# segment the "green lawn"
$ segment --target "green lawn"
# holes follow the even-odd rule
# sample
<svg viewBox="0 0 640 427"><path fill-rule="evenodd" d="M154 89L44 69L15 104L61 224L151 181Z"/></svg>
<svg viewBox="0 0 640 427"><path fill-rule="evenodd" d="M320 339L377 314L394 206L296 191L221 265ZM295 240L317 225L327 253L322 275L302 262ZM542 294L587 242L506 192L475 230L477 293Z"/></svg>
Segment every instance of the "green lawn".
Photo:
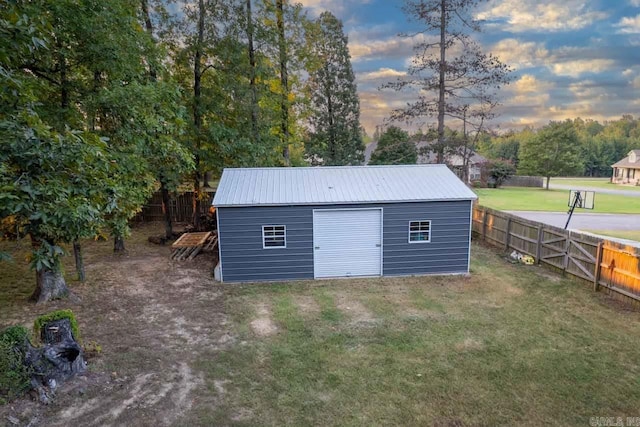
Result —
<svg viewBox="0 0 640 427"><path fill-rule="evenodd" d="M231 317L228 329L237 339L235 345L213 358L199 361L210 389L224 389L224 398L213 406L201 405L186 423L224 426L234 419L238 425L456 425L588 425L590 417L602 415L637 416L640 403L640 313L621 310L586 285L562 279L538 267L510 264L486 248L474 245L471 277L419 277L227 286L224 306Z"/></svg>
<svg viewBox="0 0 640 427"><path fill-rule="evenodd" d="M595 230L591 229L589 230L584 230L592 233L597 234L608 236L631 240L640 241L640 230L631 231L621 230Z"/></svg>
<svg viewBox="0 0 640 427"><path fill-rule="evenodd" d="M503 187L498 189L475 189L481 205L500 210L545 211L559 212L568 211L569 190L548 190L537 188ZM595 210L578 210L582 212L603 213L640 213L640 197L622 196L595 192Z"/></svg>
<svg viewBox="0 0 640 427"><path fill-rule="evenodd" d="M575 189L587 188L590 187L617 190L628 190L640 192L640 187L636 186L624 186L610 183L610 178L552 178L550 183L559 185L575 187Z"/></svg>

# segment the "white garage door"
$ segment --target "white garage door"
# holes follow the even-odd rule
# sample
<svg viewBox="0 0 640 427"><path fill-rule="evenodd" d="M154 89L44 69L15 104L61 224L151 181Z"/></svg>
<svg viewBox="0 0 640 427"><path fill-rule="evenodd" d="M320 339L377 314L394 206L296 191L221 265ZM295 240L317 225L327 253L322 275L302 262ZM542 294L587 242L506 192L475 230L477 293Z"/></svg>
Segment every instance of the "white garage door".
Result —
<svg viewBox="0 0 640 427"><path fill-rule="evenodd" d="M351 210L318 210L314 211L313 235L314 239L314 270L316 278L333 277L364 276L377 276L382 274L381 266L382 248L381 227L382 213L381 209Z"/></svg>

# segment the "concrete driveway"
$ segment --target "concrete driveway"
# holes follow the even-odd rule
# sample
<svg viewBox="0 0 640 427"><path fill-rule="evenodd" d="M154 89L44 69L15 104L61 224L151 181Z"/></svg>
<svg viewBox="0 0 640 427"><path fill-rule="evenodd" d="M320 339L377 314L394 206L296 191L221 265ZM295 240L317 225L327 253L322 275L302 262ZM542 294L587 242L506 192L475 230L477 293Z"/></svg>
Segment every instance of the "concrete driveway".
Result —
<svg viewBox="0 0 640 427"><path fill-rule="evenodd" d="M568 228L579 230L640 230L640 214L608 214L586 213L574 213ZM527 211L506 211L512 214L531 220L536 221L563 228L565 226L568 216L567 212L549 212Z"/></svg>

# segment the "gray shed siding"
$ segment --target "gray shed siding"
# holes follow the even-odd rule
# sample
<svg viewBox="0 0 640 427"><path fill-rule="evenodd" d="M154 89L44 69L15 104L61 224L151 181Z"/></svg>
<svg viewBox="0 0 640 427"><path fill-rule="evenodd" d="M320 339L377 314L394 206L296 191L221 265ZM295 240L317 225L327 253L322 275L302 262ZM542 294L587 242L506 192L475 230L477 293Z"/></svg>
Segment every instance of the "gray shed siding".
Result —
<svg viewBox="0 0 640 427"><path fill-rule="evenodd" d="M269 207L219 207L218 212L222 277L224 282L242 282L314 279L313 246L313 210L349 208L383 208L383 275L388 276L431 274L468 273L471 200L457 201L415 202L384 204L279 206ZM262 244L262 225L286 225L286 248L263 249ZM431 220L431 243L408 243L409 221Z"/></svg>

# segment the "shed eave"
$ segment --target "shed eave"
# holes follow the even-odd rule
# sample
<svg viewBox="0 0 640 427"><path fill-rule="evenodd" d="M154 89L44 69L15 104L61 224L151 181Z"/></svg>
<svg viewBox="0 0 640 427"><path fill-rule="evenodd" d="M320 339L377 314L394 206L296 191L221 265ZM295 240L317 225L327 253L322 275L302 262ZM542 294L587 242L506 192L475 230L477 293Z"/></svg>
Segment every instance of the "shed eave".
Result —
<svg viewBox="0 0 640 427"><path fill-rule="evenodd" d="M475 197L453 198L423 199L403 200L383 200L361 201L343 201L321 202L299 202L277 203L264 203L242 204L211 204L217 208L234 207L266 207L289 206L326 206L341 205L384 204L407 203L443 202L448 201L472 201L477 200L477 196Z"/></svg>

